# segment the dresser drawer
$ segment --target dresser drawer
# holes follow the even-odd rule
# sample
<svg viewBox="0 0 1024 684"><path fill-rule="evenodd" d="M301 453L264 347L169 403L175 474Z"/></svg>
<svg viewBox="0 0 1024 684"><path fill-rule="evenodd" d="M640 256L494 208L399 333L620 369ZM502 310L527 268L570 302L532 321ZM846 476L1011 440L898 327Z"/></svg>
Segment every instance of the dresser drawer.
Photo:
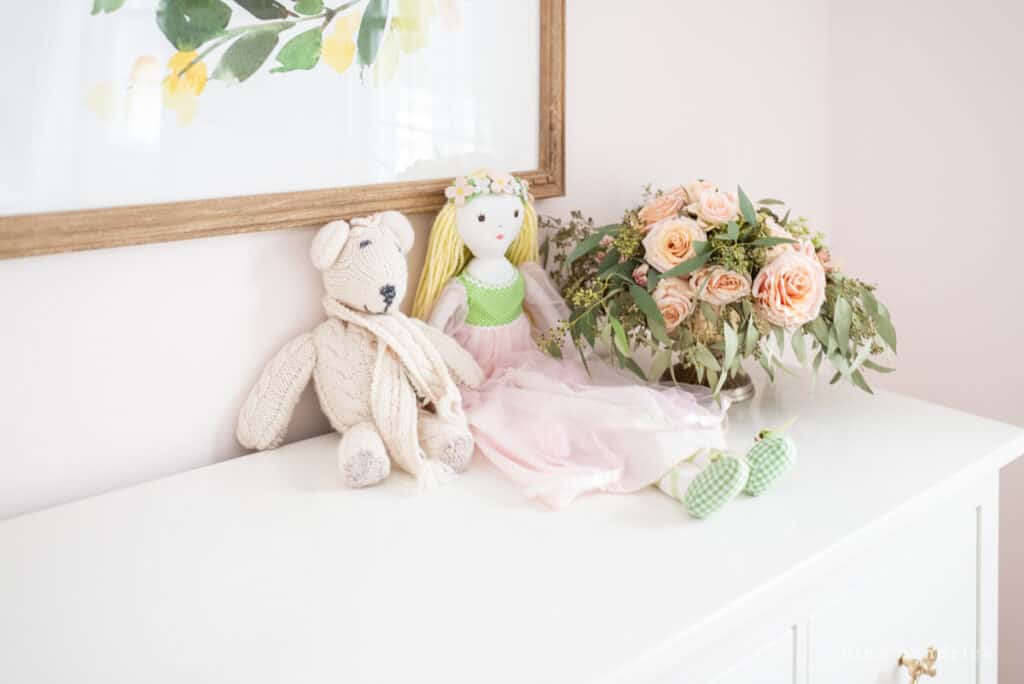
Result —
<svg viewBox="0 0 1024 684"><path fill-rule="evenodd" d="M839 580L820 607L812 612L808 623L808 681L812 684L904 684L910 678L898 662L902 654L921 659L929 645L939 649L936 681L962 684L979 681L976 654L979 648L979 541L979 509L969 501L956 500L945 509L925 515L923 521L900 532ZM924 676L921 681L934 681Z"/></svg>

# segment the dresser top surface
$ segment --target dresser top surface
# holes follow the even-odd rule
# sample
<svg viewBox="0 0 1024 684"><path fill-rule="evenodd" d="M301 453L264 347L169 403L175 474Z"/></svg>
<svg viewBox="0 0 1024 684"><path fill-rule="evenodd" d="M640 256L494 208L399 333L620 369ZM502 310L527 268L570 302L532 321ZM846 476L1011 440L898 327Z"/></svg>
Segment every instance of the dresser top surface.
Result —
<svg viewBox="0 0 1024 684"><path fill-rule="evenodd" d="M980 473L993 472L1024 452L1024 430L890 393L869 396L851 388L786 378L730 412L729 443L745 449L758 429L797 419L790 432L799 447L798 466L790 476L762 498L741 497L707 522L689 519L679 504L652 489L634 495L589 495L557 514L525 500L492 469L481 462L449 484L421 494L404 474L370 490L346 490L335 475L336 435L317 438L0 523L0 670L20 682L396 682L441 679L451 683L635 681L644 662L661 656L758 593L884 522L893 512Z"/></svg>

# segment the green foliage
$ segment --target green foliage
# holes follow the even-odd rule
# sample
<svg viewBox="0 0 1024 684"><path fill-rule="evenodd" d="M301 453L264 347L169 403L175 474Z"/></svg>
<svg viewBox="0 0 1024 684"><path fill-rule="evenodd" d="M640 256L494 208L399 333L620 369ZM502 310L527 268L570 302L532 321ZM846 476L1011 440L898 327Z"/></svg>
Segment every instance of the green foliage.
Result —
<svg viewBox="0 0 1024 684"><path fill-rule="evenodd" d="M219 35L227 26L232 14L231 8L220 0L160 0L156 15L157 25L174 47L180 51L191 51L197 49L209 40Z"/></svg>
<svg viewBox="0 0 1024 684"><path fill-rule="evenodd" d="M296 0L294 9L298 14L305 15L315 15L323 11L324 7L323 0Z"/></svg>
<svg viewBox="0 0 1024 684"><path fill-rule="evenodd" d="M275 47L278 41L278 30L262 30L256 32L248 33L237 39L225 52L218 66L212 74L213 78L233 83L243 82L253 75L267 59Z"/></svg>
<svg viewBox="0 0 1024 684"><path fill-rule="evenodd" d="M360 64L368 68L373 65L377 57L387 24L389 9L389 0L369 0L364 10L359 30L357 42L357 52Z"/></svg>
<svg viewBox="0 0 1024 684"><path fill-rule="evenodd" d="M281 49L275 57L281 66L271 69L272 73L281 73L296 70L309 70L316 66L320 58L322 47L322 29L318 27L299 34L290 39Z"/></svg>
<svg viewBox="0 0 1024 684"><path fill-rule="evenodd" d="M96 15L102 13L111 13L120 9L126 0L94 0L91 14Z"/></svg>
<svg viewBox="0 0 1024 684"><path fill-rule="evenodd" d="M235 3L243 8L250 14L257 18L265 20L283 19L293 15L285 6L275 0L234 0Z"/></svg>

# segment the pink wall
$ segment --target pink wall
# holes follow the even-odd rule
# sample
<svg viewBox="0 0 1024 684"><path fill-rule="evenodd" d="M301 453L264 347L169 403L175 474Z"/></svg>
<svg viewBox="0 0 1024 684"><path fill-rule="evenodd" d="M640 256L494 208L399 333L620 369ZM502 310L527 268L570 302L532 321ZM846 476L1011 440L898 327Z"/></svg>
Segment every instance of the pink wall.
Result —
<svg viewBox="0 0 1024 684"><path fill-rule="evenodd" d="M1021 257L1024 251L1022 189L1024 185L1024 46L1018 33L1024 24L1024 4L994 0L954 0L950 2L862 0L856 3L834 2L830 27L830 94L832 110L831 204L838 256L852 269L883 285L882 293L894 313L901 344L899 371L879 384L912 395L1024 426L1024 318L1021 314ZM1005 470L1002 480L1001 557L1001 681L1019 681L1024 671L1024 469L1024 461Z"/></svg>

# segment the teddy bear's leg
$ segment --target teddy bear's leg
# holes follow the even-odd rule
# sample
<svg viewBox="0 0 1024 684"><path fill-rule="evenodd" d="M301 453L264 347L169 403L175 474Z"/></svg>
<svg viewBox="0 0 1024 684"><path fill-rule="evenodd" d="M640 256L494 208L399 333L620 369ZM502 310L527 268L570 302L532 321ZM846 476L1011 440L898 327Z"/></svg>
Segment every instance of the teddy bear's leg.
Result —
<svg viewBox="0 0 1024 684"><path fill-rule="evenodd" d="M390 461L384 444L375 426L369 422L363 422L355 425L346 430L339 444L339 468L344 482L351 487L364 487L374 485L385 479L390 473Z"/></svg>
<svg viewBox="0 0 1024 684"><path fill-rule="evenodd" d="M468 429L442 421L436 415L421 409L418 418L418 431L420 444L428 458L434 459L447 465L457 472L462 472L468 468L472 458L474 448L474 444L472 436Z"/></svg>

